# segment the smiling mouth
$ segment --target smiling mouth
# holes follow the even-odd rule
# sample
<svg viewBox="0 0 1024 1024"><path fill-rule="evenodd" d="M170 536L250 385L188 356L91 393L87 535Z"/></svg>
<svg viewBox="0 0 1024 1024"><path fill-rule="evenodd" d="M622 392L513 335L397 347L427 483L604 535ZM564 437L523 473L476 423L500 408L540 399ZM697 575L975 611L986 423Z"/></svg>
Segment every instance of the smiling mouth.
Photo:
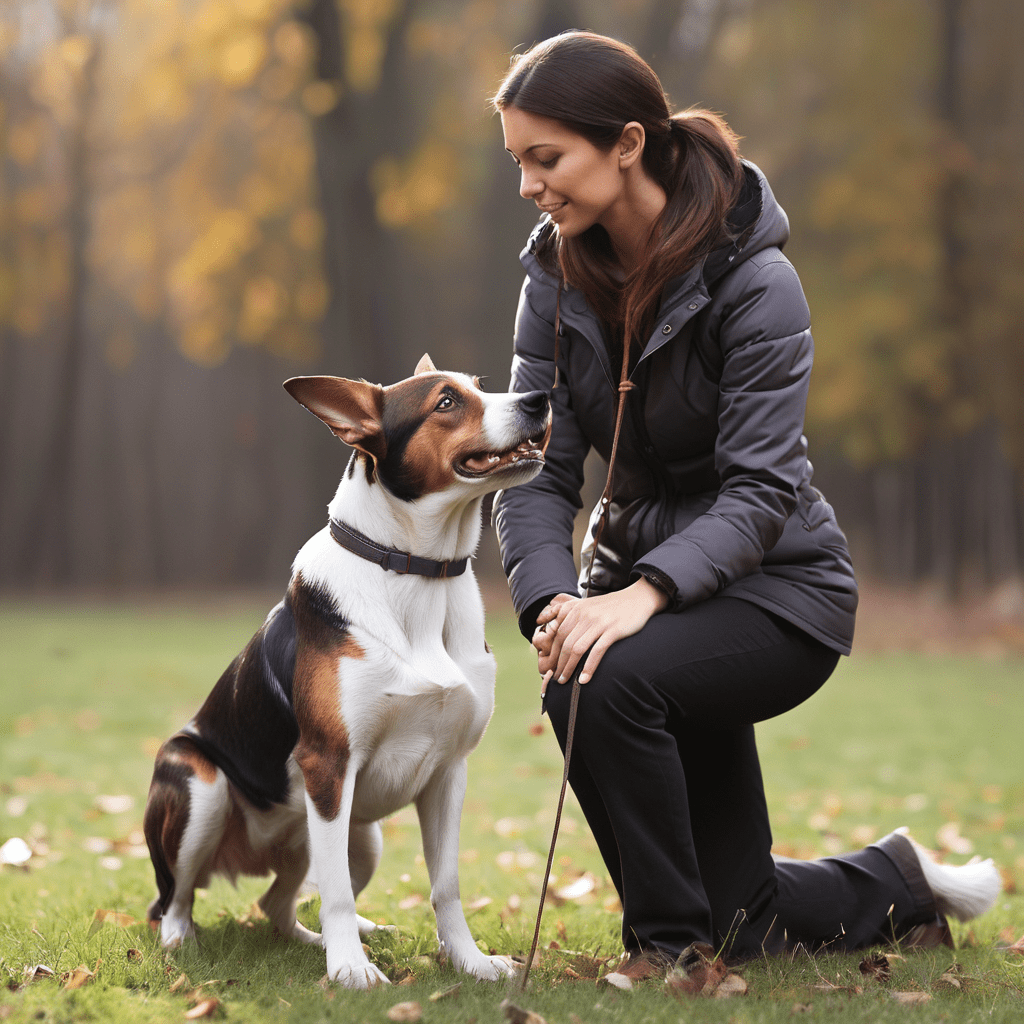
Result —
<svg viewBox="0 0 1024 1024"><path fill-rule="evenodd" d="M463 475L473 477L484 477L519 464L528 463L544 463L544 443L547 435L543 432L520 443L516 446L504 452L477 452L468 456L457 465L457 470Z"/></svg>
<svg viewBox="0 0 1024 1024"><path fill-rule="evenodd" d="M563 201L559 203L546 205L537 204L539 209L543 212L550 214L558 210L563 208L567 205L567 201Z"/></svg>

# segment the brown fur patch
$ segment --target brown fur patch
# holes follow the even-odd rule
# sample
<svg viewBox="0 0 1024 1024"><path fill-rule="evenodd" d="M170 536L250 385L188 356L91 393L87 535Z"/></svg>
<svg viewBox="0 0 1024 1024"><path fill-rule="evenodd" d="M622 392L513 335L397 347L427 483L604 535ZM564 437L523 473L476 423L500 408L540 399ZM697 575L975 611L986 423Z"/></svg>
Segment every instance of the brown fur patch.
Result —
<svg viewBox="0 0 1024 1024"><path fill-rule="evenodd" d="M293 685L293 703L300 731L295 757L302 771L307 791L317 811L324 820L333 821L339 814L343 781L349 758L348 734L340 711L340 685L338 663L341 658L362 659L365 653L347 631L347 626L322 592L305 584L299 574L289 590L289 600L297 625L296 663Z"/></svg>
<svg viewBox="0 0 1024 1024"><path fill-rule="evenodd" d="M449 378L441 376L433 380L429 392L417 394L409 388L387 397L388 406L398 402L402 417L410 421L421 419L421 423L409 438L402 454L403 475L410 490L419 495L441 491L452 483L454 476L454 463L466 450L471 441L481 435L484 406L476 393L456 384ZM451 410L437 415L431 415L446 386L458 393L459 405Z"/></svg>
<svg viewBox="0 0 1024 1024"><path fill-rule="evenodd" d="M179 744L173 751L168 752L169 760L173 760L186 766L204 783L211 784L216 780L217 772L216 766L191 745L192 744Z"/></svg>

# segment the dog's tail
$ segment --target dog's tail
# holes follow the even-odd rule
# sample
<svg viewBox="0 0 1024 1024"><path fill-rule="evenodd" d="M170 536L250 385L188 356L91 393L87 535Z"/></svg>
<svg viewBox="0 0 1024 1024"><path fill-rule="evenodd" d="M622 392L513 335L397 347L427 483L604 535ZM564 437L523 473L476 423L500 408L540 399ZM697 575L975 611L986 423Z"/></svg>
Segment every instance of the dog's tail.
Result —
<svg viewBox="0 0 1024 1024"><path fill-rule="evenodd" d="M175 886L175 876L171 865L176 860L189 809L190 797L187 782L188 770L164 754L180 737L173 737L158 753L145 810L143 828L156 878L158 895L148 908L147 917L151 927L156 927L173 898Z"/></svg>

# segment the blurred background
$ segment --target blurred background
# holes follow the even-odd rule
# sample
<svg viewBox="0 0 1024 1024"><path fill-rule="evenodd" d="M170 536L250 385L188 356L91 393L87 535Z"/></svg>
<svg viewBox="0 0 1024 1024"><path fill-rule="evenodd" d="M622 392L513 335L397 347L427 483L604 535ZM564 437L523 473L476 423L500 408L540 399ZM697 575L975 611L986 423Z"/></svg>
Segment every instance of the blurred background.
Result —
<svg viewBox="0 0 1024 1024"><path fill-rule="evenodd" d="M522 274L517 258L535 218L487 102L517 49L571 26L626 38L656 68L675 108L701 104L723 112L789 212L793 234L788 249L810 300L817 353L807 424L817 482L837 508L863 579L932 587L945 595L994 591L1023 613L1024 527L1024 4L1009 0L0 0L0 589L16 594L283 587L294 552L319 527L348 453L280 388L287 376L325 372L388 383L408 375L426 350L439 366L482 374L491 390L507 388L513 318ZM484 578L500 576L492 537L480 556Z"/></svg>

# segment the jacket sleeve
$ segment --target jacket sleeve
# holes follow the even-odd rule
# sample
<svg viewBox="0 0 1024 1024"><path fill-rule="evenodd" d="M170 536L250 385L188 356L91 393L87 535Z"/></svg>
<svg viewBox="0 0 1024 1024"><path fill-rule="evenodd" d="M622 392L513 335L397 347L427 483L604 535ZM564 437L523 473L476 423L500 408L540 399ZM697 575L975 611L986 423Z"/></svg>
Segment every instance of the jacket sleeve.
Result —
<svg viewBox="0 0 1024 1024"><path fill-rule="evenodd" d="M806 475L806 447L803 424L813 353L809 313L799 280L789 261L780 255L757 267L752 262L737 270L751 275L733 299L722 295L724 313L718 336L724 361L719 388L718 427L714 462L722 484L716 500L708 511L645 555L633 568L631 579L644 575L675 586L671 606L677 610L710 597L734 581L759 570L764 555L778 542L787 520L796 508L798 488Z"/></svg>
<svg viewBox="0 0 1024 1024"><path fill-rule="evenodd" d="M554 379L554 302L551 298L550 320L534 307L547 298L541 287L527 277L521 293L516 320L510 390L520 392L540 390L549 392L552 406L552 428L543 470L530 482L498 493L494 506L494 519L503 566L509 581L512 599L524 634L531 635L536 622L522 623L523 615L539 601L558 593L578 594L578 574L573 555L573 522L582 504L583 463L590 447L576 419L563 363L558 388L551 390Z"/></svg>

